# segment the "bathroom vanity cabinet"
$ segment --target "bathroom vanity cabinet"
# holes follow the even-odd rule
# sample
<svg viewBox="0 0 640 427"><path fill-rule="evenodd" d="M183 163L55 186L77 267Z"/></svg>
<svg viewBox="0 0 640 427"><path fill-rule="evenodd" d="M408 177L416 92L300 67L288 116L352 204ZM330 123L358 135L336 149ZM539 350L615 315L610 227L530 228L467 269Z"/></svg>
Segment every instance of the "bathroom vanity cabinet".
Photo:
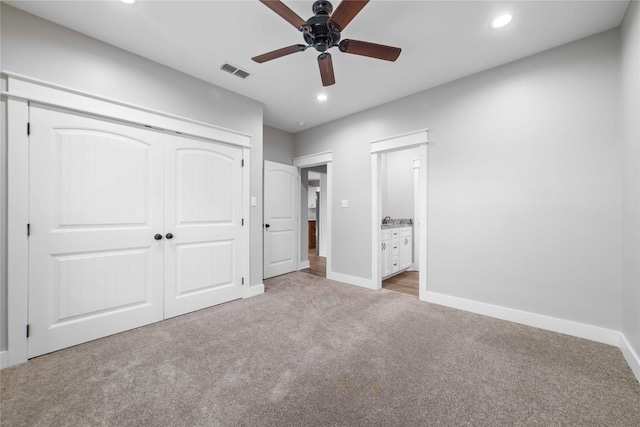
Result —
<svg viewBox="0 0 640 427"><path fill-rule="evenodd" d="M381 275L383 279L390 276L394 275L411 267L413 262L413 228L410 226L399 226L397 227L382 228L381 233L381 262L382 266Z"/></svg>

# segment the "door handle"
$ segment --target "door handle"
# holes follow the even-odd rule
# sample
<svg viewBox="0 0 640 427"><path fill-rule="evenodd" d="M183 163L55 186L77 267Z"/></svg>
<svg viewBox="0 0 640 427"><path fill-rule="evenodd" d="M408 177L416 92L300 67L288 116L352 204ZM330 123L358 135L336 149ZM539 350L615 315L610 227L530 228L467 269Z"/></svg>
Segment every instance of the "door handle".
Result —
<svg viewBox="0 0 640 427"><path fill-rule="evenodd" d="M270 224L265 224L265 228L268 228L266 229L270 228Z"/></svg>
<svg viewBox="0 0 640 427"><path fill-rule="evenodd" d="M156 240L160 240L164 237L160 234L155 234L154 239Z"/></svg>
<svg viewBox="0 0 640 427"><path fill-rule="evenodd" d="M167 233L165 237L170 240L171 239L174 237L172 233Z"/></svg>

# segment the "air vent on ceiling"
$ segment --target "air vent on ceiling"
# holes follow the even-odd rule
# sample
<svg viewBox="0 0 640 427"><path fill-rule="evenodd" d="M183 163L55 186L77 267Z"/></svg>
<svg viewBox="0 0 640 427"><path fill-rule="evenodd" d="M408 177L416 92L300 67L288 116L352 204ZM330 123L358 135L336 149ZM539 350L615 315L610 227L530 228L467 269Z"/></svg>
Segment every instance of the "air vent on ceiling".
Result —
<svg viewBox="0 0 640 427"><path fill-rule="evenodd" d="M250 73L247 71L229 63L224 63L220 68L225 71L231 74L240 78L245 79L250 76Z"/></svg>

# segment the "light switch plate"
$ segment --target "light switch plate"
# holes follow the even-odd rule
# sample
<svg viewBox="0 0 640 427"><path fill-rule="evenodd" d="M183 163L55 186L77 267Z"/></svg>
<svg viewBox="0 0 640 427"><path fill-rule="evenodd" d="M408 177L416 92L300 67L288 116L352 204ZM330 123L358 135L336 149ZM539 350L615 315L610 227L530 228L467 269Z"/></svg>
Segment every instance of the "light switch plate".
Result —
<svg viewBox="0 0 640 427"><path fill-rule="evenodd" d="M348 206L348 200L342 200L341 203L341 207L343 208L347 208Z"/></svg>
<svg viewBox="0 0 640 427"><path fill-rule="evenodd" d="M250 201L251 206L256 206L257 204L257 202L256 197L252 197L251 196Z"/></svg>

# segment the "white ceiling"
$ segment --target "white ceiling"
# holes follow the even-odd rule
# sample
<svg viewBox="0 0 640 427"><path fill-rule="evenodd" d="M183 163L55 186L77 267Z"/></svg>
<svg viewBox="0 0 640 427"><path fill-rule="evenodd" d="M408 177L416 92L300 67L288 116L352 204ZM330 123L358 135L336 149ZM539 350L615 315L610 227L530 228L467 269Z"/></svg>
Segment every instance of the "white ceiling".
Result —
<svg viewBox="0 0 640 427"><path fill-rule="evenodd" d="M430 1L372 0L342 33L342 37L401 47L403 52L395 63L342 53L335 48L331 50L335 69L336 85L322 88L316 58L317 52L311 49L261 64L253 63L251 57L293 44L304 44L301 33L257 0L161 1L139 0L131 6L117 1L21 1L5 2L21 9L263 103L265 124L294 133L324 123L484 70L581 38L619 26L628 5L628 0L584 1ZM304 19L310 18L313 0L283 0L288 6ZM250 71L251 76L245 81L219 69L225 61ZM489 23L496 15L508 11L515 17L511 24L499 30L490 28ZM322 103L315 99L320 92L328 94L328 100ZM333 1L334 11L340 0Z"/></svg>

